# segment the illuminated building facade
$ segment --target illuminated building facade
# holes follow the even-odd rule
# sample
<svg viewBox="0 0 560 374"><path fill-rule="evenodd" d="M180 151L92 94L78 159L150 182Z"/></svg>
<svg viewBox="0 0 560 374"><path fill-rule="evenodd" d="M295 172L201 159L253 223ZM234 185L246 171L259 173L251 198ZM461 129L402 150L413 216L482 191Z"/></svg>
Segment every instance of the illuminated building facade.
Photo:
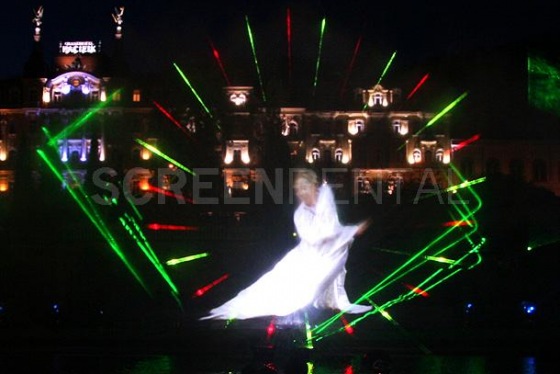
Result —
<svg viewBox="0 0 560 374"><path fill-rule="evenodd" d="M362 194L392 194L401 187L429 184L444 188L459 181L448 172L451 161L469 178L481 176L490 171L518 174L560 195L560 169L558 143L543 145L525 141L518 153L497 141L478 141L458 151L459 141L453 140L450 130L452 118L448 113L437 119L437 126L427 128L426 124L436 119L437 113L406 108L399 89L378 85L354 90L354 102L350 109L312 109L287 103L275 108L264 107L253 86L228 86L222 90L222 108L213 121L220 123L220 129L207 145L209 157L204 165L219 170L224 196L248 195L260 177L258 170L312 166L335 175L348 192ZM134 175L128 179L133 191L146 190L157 173L157 168L168 164L160 160L155 163L153 152L137 140L156 148L165 140L162 128L170 128L169 121L155 105L161 88L154 81L147 85L129 74L123 51L122 19L125 8L118 8L112 16L116 26L113 52L110 57L105 54L99 41L62 41L52 69L43 62L41 39L42 13L38 12L34 22L34 49L21 78L2 81L0 87L0 193L9 194L15 182L16 159L24 146L31 150L49 142L48 136L55 136L57 155L83 182L92 161L124 173L134 169ZM169 115L182 131L198 138L202 126L197 117L174 108ZM36 183L40 183L39 165L31 165ZM285 162L278 162L279 157L269 157L276 152L286 152Z"/></svg>
<svg viewBox="0 0 560 374"><path fill-rule="evenodd" d="M400 89L386 89L379 84L370 89L356 89L354 110L311 110L301 107L281 107L274 111L272 122L274 129L286 144L290 167L302 167L309 166L323 171L326 177L334 177L338 184L348 187L351 191L363 194L380 193L392 194L394 190L407 183L435 182L443 188L448 185L447 168L451 158L452 146L448 130L449 117L443 117L436 133L429 131L420 134L424 124L434 118L434 113L394 109L400 106ZM246 108L253 96L251 87L227 87L226 91L227 97L237 107L224 118L224 124L231 128L224 144L222 166L228 191L248 189L255 180L255 169L264 167L259 162L259 128L263 125L258 116L258 110L252 115ZM235 103L243 90L246 101Z"/></svg>
<svg viewBox="0 0 560 374"><path fill-rule="evenodd" d="M45 62L41 37L42 12L42 8L36 12L33 51L25 66L23 77L2 81L0 91L0 191L8 194L14 185L17 166L32 171L37 189L41 180L40 165L18 165L18 160L25 153L32 153L41 146L48 144L54 147L61 162L65 164L82 183L93 158L101 167L110 165L118 170L134 167L137 172L130 181L139 189L154 173L147 167L152 156L147 149L133 141L138 137L149 144L156 145L156 140L148 135L150 126L155 126L153 107L147 104L139 83L128 78L128 67L122 56L122 13L113 15L116 25L114 50L110 59L101 47L101 42L85 41L65 41L59 43L58 53L52 66ZM67 185L74 183L68 172L64 172Z"/></svg>

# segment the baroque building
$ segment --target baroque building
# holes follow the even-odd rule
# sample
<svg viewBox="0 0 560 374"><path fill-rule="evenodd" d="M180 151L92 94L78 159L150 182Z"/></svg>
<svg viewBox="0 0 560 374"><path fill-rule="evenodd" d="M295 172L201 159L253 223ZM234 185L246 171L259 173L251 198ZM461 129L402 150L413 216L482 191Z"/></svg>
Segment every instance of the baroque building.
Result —
<svg viewBox="0 0 560 374"><path fill-rule="evenodd" d="M244 196L259 201L254 189L263 188L264 182L272 192L275 178L284 178L288 169L306 166L319 169L336 185L342 197L369 195L377 198L399 194L403 188L429 185L433 188L444 189L467 178L478 178L494 172L515 174L560 195L559 147L557 141L544 144L526 141L513 152L508 143L485 140L464 146L468 139L454 139L450 131L452 120L451 113L434 113L407 107L400 90L379 85L353 90L353 102L343 108L307 108L288 102L272 107L263 103L253 86L228 86L223 88L221 103L211 115L198 114L190 108L167 107L158 103L165 101L161 82L138 79L130 71L124 53L123 23L124 7L111 14L115 24L112 54L104 52L101 41L65 41L59 43L59 50L52 67L45 63L41 37L42 9L38 10L34 19L33 50L20 78L3 80L0 84L0 194L10 194L17 183L17 164L25 152L32 152L47 144L54 149L59 162L65 165L62 188L84 183L93 166L110 168L117 175L127 176L121 180L137 195L154 187L197 199L201 192L200 186L193 188L187 181L199 181L190 170L166 155L158 154L158 146L165 145L170 153L183 155L194 147L186 143L195 139L198 147L189 167L213 169L209 172L215 183L208 195L224 199ZM35 164L27 164L32 182L41 189L41 173L47 172L35 158ZM189 173L179 186L175 173ZM459 177L450 168L451 163L457 165L463 176ZM170 170L161 175L162 167Z"/></svg>

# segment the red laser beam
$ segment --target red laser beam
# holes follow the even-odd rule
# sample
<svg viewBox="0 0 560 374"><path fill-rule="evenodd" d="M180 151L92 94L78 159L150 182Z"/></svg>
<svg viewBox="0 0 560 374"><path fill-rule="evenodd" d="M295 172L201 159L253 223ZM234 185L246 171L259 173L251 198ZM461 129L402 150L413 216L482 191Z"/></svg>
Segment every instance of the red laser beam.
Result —
<svg viewBox="0 0 560 374"><path fill-rule="evenodd" d="M354 330L353 328L344 317L342 314L340 317L344 326L345 331L349 334L352 335L354 334Z"/></svg>
<svg viewBox="0 0 560 374"><path fill-rule="evenodd" d="M429 74L426 74L419 82L409 94L407 97L407 100L411 98L418 89L426 82L429 77Z"/></svg>
<svg viewBox="0 0 560 374"><path fill-rule="evenodd" d="M220 55L218 51L215 47L212 41L209 38L209 42L213 53L213 55L217 63L228 86L231 86L230 80L226 72L221 59Z"/></svg>
<svg viewBox="0 0 560 374"><path fill-rule="evenodd" d="M405 287L409 289L415 293L421 296L425 297L429 297L430 295L425 291L419 288L406 283L403 283Z"/></svg>
<svg viewBox="0 0 560 374"><path fill-rule="evenodd" d="M470 138L457 144L453 149L453 151L457 151L466 146L480 139L480 134L476 134Z"/></svg>
<svg viewBox="0 0 560 374"><path fill-rule="evenodd" d="M445 227L466 226L473 226L473 222L472 222L468 220L459 220L457 221L449 221L442 224Z"/></svg>
<svg viewBox="0 0 560 374"><path fill-rule="evenodd" d="M163 224L157 223L151 223L146 225L146 228L157 231L159 230L178 231L197 231L198 227L194 226L178 225Z"/></svg>
<svg viewBox="0 0 560 374"><path fill-rule="evenodd" d="M182 125L179 121L178 121L164 108L158 102L154 101L153 101L154 105L170 120L183 132L190 137L191 135Z"/></svg>
<svg viewBox="0 0 560 374"><path fill-rule="evenodd" d="M352 58L349 64L345 78L342 85L340 93L340 97L342 98L346 90L346 86L355 63L356 57L360 48L362 40L361 34L357 41L355 46Z"/></svg>
<svg viewBox="0 0 560 374"><path fill-rule="evenodd" d="M150 185L149 184L148 189L148 190L154 192L170 197L177 199L179 201L185 201L191 203L193 203L193 199L187 198L182 195L176 194L170 191L157 187Z"/></svg>
<svg viewBox="0 0 560 374"><path fill-rule="evenodd" d="M218 284L226 280L229 276L229 274L224 274L224 275L205 286L199 289L193 294L193 298L202 296L207 292Z"/></svg>
<svg viewBox="0 0 560 374"><path fill-rule="evenodd" d="M291 19L291 13L290 8L287 8L286 21L287 46L288 52L288 67L289 81L291 84L292 76L292 50L291 46L292 40Z"/></svg>

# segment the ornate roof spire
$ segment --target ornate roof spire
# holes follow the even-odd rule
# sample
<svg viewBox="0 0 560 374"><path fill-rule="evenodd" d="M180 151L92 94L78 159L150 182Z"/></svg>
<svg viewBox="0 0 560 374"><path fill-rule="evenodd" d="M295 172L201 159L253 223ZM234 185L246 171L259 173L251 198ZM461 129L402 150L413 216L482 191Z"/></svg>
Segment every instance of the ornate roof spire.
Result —
<svg viewBox="0 0 560 374"><path fill-rule="evenodd" d="M115 38L117 39L121 39L122 37L122 30L123 16L125 7L124 6L120 6L120 7L114 9L115 12L111 14L116 25L116 29Z"/></svg>
<svg viewBox="0 0 560 374"><path fill-rule="evenodd" d="M39 6L38 10L34 10L34 17L31 21L35 24L34 35L34 40L39 43L41 36L41 31L42 19L44 10L43 6Z"/></svg>

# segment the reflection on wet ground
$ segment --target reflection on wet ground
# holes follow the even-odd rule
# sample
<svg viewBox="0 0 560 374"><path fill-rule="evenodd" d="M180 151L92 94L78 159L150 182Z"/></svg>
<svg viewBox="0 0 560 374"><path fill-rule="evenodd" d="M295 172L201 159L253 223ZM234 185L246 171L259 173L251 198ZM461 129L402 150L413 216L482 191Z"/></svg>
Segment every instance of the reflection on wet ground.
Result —
<svg viewBox="0 0 560 374"><path fill-rule="evenodd" d="M275 373L298 374L308 373L321 374L348 374L352 373L403 374L486 374L493 373L516 374L545 374L558 372L559 366L550 356L530 355L441 355L403 354L379 351L373 351L368 355L323 355L319 353L307 360L296 354L273 360L262 358L224 357L219 353L209 356L193 357L189 355L173 354L110 354L61 352L56 354L34 353L1 355L0 360L3 373L17 374L21 373L92 374L182 374L186 373L199 374L224 374Z"/></svg>
<svg viewBox="0 0 560 374"><path fill-rule="evenodd" d="M267 337L257 325L241 325L224 328L218 324L206 324L199 327L159 336L97 338L86 338L59 334L58 337L31 337L12 331L2 335L3 348L0 354L0 372L8 374L30 373L47 374L225 374L277 373L282 374L355 374L359 373L392 374L544 374L560 372L560 364L550 352L553 341L532 336L530 332L478 331L474 334L442 332L432 336L418 334L413 342L411 336L392 334L388 331L369 331L376 336L342 334L314 343L312 347L305 347L292 338L299 332L288 328L277 331L274 338Z"/></svg>

